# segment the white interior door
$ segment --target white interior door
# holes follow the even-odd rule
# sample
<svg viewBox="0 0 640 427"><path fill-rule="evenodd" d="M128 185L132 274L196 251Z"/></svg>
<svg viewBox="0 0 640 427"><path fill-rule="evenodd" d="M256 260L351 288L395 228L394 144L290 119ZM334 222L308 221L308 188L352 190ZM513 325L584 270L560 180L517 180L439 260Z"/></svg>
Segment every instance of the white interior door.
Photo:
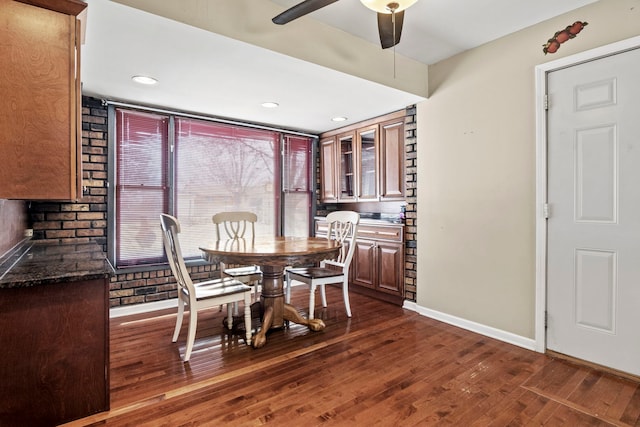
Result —
<svg viewBox="0 0 640 427"><path fill-rule="evenodd" d="M640 376L640 49L637 49L548 73L548 201L550 214L547 227L547 349Z"/></svg>

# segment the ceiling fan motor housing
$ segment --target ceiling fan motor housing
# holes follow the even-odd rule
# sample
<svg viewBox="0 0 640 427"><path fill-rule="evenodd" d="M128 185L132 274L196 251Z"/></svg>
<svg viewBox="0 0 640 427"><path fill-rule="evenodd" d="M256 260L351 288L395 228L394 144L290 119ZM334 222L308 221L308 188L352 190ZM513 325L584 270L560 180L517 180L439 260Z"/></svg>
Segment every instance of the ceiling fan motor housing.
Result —
<svg viewBox="0 0 640 427"><path fill-rule="evenodd" d="M389 2L389 0L360 0L366 7L379 13L390 13L403 11L415 3L418 0L398 0L393 2Z"/></svg>

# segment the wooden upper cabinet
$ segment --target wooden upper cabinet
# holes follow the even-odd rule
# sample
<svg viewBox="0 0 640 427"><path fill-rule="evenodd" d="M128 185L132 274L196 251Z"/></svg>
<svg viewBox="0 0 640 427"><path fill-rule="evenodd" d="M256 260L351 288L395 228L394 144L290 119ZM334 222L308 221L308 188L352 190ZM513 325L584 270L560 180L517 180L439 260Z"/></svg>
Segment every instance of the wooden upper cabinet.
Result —
<svg viewBox="0 0 640 427"><path fill-rule="evenodd" d="M321 171L321 200L328 202L335 202L338 200L337 193L337 185L336 178L338 173L337 170L337 148L336 140L333 136L329 138L321 139L320 143Z"/></svg>
<svg viewBox="0 0 640 427"><path fill-rule="evenodd" d="M380 124L380 169L381 173L380 186L380 200L404 200L405 194L405 152L404 129L404 118L387 121Z"/></svg>
<svg viewBox="0 0 640 427"><path fill-rule="evenodd" d="M87 7L84 2L73 0L26 0L20 1L0 0L0 92L2 99L0 106L0 198L35 200L74 200L81 196L82 173L81 164L80 22L76 17Z"/></svg>
<svg viewBox="0 0 640 427"><path fill-rule="evenodd" d="M321 155L322 159L321 180L321 202L330 202L403 201L405 194L405 148L404 129L405 111L400 111L377 118L358 123L354 125L326 133L321 136ZM328 154L330 150L330 142L335 142L335 157ZM333 185L337 186L337 193L330 192ZM331 157L337 162L333 165L328 164Z"/></svg>

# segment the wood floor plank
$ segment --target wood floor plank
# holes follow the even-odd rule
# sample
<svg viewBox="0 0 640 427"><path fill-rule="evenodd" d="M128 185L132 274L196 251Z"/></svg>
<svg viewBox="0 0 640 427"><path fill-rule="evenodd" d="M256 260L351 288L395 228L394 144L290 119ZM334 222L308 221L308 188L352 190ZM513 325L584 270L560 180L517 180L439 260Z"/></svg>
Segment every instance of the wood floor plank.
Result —
<svg viewBox="0 0 640 427"><path fill-rule="evenodd" d="M246 345L241 335L227 331L222 325L223 313L213 309L199 314L199 331L190 363L183 363L180 356L185 350L186 323L176 344L171 342L175 319L175 309L111 319L111 411L72 422L66 426L194 426L198 425L261 426L265 424L277 426L479 426L547 425L552 426L640 426L640 384L593 368L563 361L469 332L359 294L351 294L353 318L346 318L339 288L328 287L329 308L315 310L328 326L322 332L313 332L298 324L269 332L267 345L259 350ZM308 293L302 287L292 289L293 304L305 308Z"/></svg>

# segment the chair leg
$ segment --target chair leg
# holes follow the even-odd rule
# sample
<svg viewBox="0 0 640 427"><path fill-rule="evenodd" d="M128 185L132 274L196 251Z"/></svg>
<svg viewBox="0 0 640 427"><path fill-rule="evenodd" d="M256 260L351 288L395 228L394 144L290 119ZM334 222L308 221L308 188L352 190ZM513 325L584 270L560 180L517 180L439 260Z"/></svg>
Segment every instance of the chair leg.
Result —
<svg viewBox="0 0 640 427"><path fill-rule="evenodd" d="M185 354L183 358L184 362L188 362L194 345L196 329L197 327L197 317L198 315L197 310L190 307L189 314L189 322L187 338L187 344Z"/></svg>
<svg viewBox="0 0 640 427"><path fill-rule="evenodd" d="M178 338L181 328L183 319L184 311L184 303L180 297L178 297L178 310L176 319L176 323L173 336L172 338L172 342L176 342Z"/></svg>
<svg viewBox="0 0 640 427"><path fill-rule="evenodd" d="M226 326L230 331L233 327L233 315L238 313L238 304L239 303L236 302L227 304L227 318L225 324Z"/></svg>
<svg viewBox="0 0 640 427"><path fill-rule="evenodd" d="M310 287L309 306L309 310L308 319L314 319L315 298L315 292L316 286L313 282L312 284L311 282Z"/></svg>
<svg viewBox="0 0 640 427"><path fill-rule="evenodd" d="M350 306L348 290L348 279L345 275L342 286L344 303L345 305L347 316L350 317L352 316Z"/></svg>
<svg viewBox="0 0 640 427"><path fill-rule="evenodd" d="M261 290L260 287L260 283L261 282L257 281L252 285L252 302L258 302Z"/></svg>
<svg viewBox="0 0 640 427"><path fill-rule="evenodd" d="M251 294L245 294L244 307L244 321L245 327L246 341L247 345L251 345L252 332L251 321L251 304L252 298Z"/></svg>
<svg viewBox="0 0 640 427"><path fill-rule="evenodd" d="M285 297L285 301L288 305L290 303L291 283L291 277L289 273L286 273L286 282Z"/></svg>
<svg viewBox="0 0 640 427"><path fill-rule="evenodd" d="M322 306L325 308L327 307L326 292L324 283L319 285L320 290Z"/></svg>
<svg viewBox="0 0 640 427"><path fill-rule="evenodd" d="M238 316L239 315L239 311L238 304L239 303L235 302L231 305L233 305L233 314L234 316Z"/></svg>

